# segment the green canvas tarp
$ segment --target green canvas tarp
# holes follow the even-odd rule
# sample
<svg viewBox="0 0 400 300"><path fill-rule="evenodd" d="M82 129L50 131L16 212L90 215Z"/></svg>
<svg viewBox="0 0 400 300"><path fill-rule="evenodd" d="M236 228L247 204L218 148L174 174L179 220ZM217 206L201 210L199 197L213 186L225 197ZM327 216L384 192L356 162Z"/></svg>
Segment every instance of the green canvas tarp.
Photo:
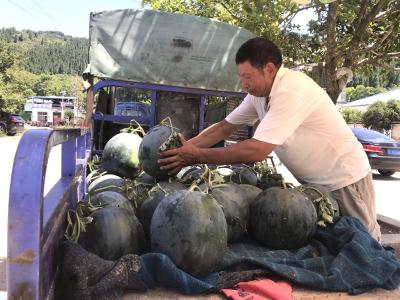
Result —
<svg viewBox="0 0 400 300"><path fill-rule="evenodd" d="M250 32L244 29L206 18L174 13L170 13L148 10L138 10L127 9L92 13L90 17L90 34L89 67L87 72L97 77L102 78L127 80L136 82L224 91L241 91L240 81L236 73L235 56L237 50L243 42L255 36Z"/></svg>

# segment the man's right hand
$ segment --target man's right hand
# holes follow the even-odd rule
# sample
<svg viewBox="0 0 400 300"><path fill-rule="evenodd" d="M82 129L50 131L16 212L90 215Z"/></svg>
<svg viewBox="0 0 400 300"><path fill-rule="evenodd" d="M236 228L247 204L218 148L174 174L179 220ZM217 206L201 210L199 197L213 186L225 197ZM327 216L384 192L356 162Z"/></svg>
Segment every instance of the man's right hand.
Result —
<svg viewBox="0 0 400 300"><path fill-rule="evenodd" d="M198 157L197 153L199 152L199 148L195 146L191 143L185 140L182 134L179 134L179 138L182 145L181 147L161 152L160 153L160 157L161 157L158 161L161 170L167 170L169 175L175 174L180 171L183 167L197 163L196 157Z"/></svg>

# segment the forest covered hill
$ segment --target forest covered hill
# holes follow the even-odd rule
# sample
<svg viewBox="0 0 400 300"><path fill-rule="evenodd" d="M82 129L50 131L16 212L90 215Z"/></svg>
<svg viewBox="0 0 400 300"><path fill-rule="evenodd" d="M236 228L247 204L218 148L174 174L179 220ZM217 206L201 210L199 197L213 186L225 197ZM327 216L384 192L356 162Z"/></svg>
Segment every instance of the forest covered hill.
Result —
<svg viewBox="0 0 400 300"><path fill-rule="evenodd" d="M78 38L65 35L61 32L53 31L35 31L27 30L19 31L14 28L4 28L0 30L0 39L9 44L19 55L21 59L21 66L26 70L35 74L82 74L88 62L87 54L88 50L88 39L84 38Z"/></svg>

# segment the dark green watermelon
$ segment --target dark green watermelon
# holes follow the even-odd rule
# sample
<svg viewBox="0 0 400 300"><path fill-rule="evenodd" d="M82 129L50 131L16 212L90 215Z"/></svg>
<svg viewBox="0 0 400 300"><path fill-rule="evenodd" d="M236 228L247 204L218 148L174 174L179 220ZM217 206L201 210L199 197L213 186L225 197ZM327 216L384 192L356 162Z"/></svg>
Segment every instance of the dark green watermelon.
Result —
<svg viewBox="0 0 400 300"><path fill-rule="evenodd" d="M200 178L201 176L205 171L205 169L204 169L199 166L191 166L184 168L180 171L184 171L180 174L177 175L178 178L181 174L180 179L180 180L182 183L190 185L191 184L196 180Z"/></svg>
<svg viewBox="0 0 400 300"><path fill-rule="evenodd" d="M217 201L222 207L227 223L228 241L229 243L238 241L247 233L247 229L249 222L249 217L250 203L242 191L237 184L231 183L223 184L215 186L211 189L211 194Z"/></svg>
<svg viewBox="0 0 400 300"><path fill-rule="evenodd" d="M142 227L136 216L126 209L118 207L106 207L95 211L89 216L93 218L92 222L86 225L86 232L83 232L80 237L78 242L87 250L107 260L116 260L126 254L142 254L146 248L146 242Z"/></svg>
<svg viewBox="0 0 400 300"><path fill-rule="evenodd" d="M123 132L118 134L113 137L106 143L102 156L102 165L103 169L109 173L124 177L134 179L139 173L139 160L138 156L140 143L141 143L142 139L138 134L134 133Z"/></svg>
<svg viewBox="0 0 400 300"><path fill-rule="evenodd" d="M155 178L159 180L167 179L169 176L167 171L160 170L160 165L159 167L158 161L160 157L159 152L163 150L166 150L174 148L179 145L179 140L176 134L171 127L163 125L158 125L151 128L144 137L140 145L139 149L139 153L138 157L143 170L148 174Z"/></svg>
<svg viewBox="0 0 400 300"><path fill-rule="evenodd" d="M263 190L253 185L247 184L239 184L238 186L242 192L243 193L241 193L246 200L249 204L250 205L254 202L256 198L262 191Z"/></svg>
<svg viewBox="0 0 400 300"><path fill-rule="evenodd" d="M124 179L116 175L112 174L106 174L104 175L99 177L94 180L89 186L87 192L92 194L103 191L110 190L122 193L124 194L124 192L125 186L124 188L125 183Z"/></svg>
<svg viewBox="0 0 400 300"><path fill-rule="evenodd" d="M175 181L170 182L166 181L162 181L155 185L149 192L149 196L144 201L139 208L139 219L142 224L145 233L149 238L150 232L150 228L151 220L155 210L164 197L178 190L185 190L186 188L182 183Z"/></svg>
<svg viewBox="0 0 400 300"><path fill-rule="evenodd" d="M128 198L119 192L113 191L102 191L104 192L95 193L94 195L90 195L90 203L95 206L112 207L120 207L129 210L133 214L135 214L135 209L131 202L130 202Z"/></svg>
<svg viewBox="0 0 400 300"><path fill-rule="evenodd" d="M215 270L222 261L227 245L227 225L222 209L215 199L210 195L201 192L182 190L173 193L164 198L155 210L151 223L151 247L153 252L160 252L168 255L177 266L183 270L195 276L204 276Z"/></svg>
<svg viewBox="0 0 400 300"><path fill-rule="evenodd" d="M230 177L231 181L238 184L249 184L255 186L256 186L258 182L257 173L250 167L246 165L241 165L237 166L232 166L233 173Z"/></svg>
<svg viewBox="0 0 400 300"><path fill-rule="evenodd" d="M317 230L317 213L313 204L304 194L295 189L284 189L277 187L270 187L259 194L251 206L251 230L252 234L259 242L268 247L275 249L296 249L306 245Z"/></svg>

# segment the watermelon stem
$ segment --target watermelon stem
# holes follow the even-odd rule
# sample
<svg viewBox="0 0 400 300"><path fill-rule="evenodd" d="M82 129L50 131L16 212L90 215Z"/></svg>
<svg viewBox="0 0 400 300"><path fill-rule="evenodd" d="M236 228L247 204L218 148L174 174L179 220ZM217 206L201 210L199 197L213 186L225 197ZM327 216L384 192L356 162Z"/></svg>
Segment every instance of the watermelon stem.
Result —
<svg viewBox="0 0 400 300"><path fill-rule="evenodd" d="M324 195L320 190L314 187L309 186L305 187L300 185L299 190L302 192L309 198L309 197L305 192L305 191L310 190L314 191L320 196L311 200L316 208L317 209L318 219L318 223L317 221L318 226L322 227L326 227L326 223L333 223L333 216L336 210L333 206L331 200Z"/></svg>

